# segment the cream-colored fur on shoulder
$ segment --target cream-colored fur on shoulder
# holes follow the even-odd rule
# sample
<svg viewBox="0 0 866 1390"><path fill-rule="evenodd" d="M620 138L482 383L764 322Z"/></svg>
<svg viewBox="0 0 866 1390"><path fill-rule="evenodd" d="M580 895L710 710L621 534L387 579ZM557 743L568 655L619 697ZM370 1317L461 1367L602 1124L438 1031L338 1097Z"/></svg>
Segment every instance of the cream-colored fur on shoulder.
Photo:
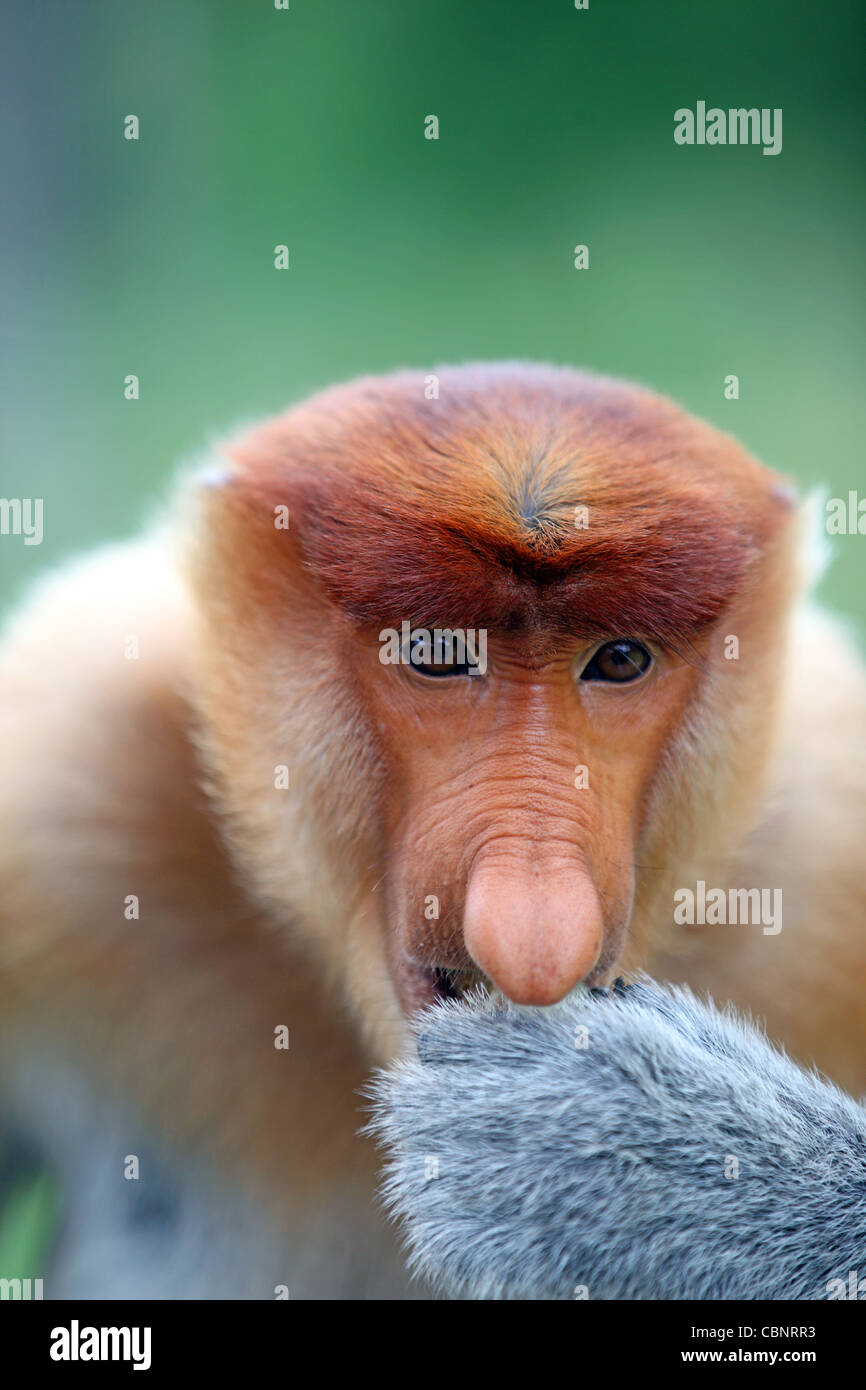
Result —
<svg viewBox="0 0 866 1390"><path fill-rule="evenodd" d="M288 1235L316 1209L324 1231L332 1204L339 1213L342 1256L356 1244L352 1293L363 1289L362 1269L374 1270L378 1288L400 1297L407 1286L393 1239L372 1204L376 1162L371 1143L357 1137L360 1087L368 1070L343 1001L325 988L304 949L252 904L229 864L190 737L194 718L187 696L193 631L188 597L168 558L171 548L159 536L102 550L49 576L12 617L0 647L0 1071L32 1053L62 1057L130 1107L162 1142L169 1139L261 1200ZM275 1029L290 1029L289 1051L275 1049ZM130 894L139 898L139 918L124 915Z"/></svg>

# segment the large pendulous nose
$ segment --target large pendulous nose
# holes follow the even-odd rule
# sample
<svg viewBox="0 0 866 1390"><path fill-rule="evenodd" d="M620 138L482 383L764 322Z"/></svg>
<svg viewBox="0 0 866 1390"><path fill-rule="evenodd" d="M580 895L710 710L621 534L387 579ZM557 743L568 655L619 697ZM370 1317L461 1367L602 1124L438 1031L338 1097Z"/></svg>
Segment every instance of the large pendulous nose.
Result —
<svg viewBox="0 0 866 1390"><path fill-rule="evenodd" d="M515 862L497 857L477 860L469 880L464 911L464 945L474 961L507 997L519 1004L548 1005L558 1001L591 972L598 959L602 942L602 918L598 896L586 867L579 861L546 865L544 860Z"/></svg>

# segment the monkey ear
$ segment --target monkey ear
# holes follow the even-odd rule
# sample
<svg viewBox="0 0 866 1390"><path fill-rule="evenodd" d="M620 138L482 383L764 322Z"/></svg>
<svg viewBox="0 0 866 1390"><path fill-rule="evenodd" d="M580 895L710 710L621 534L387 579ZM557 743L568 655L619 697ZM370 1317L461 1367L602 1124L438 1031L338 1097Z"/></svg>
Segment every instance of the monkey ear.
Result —
<svg viewBox="0 0 866 1390"><path fill-rule="evenodd" d="M799 495L794 484L782 478L771 489L770 496L773 501L780 504L787 511L793 511L798 505Z"/></svg>
<svg viewBox="0 0 866 1390"><path fill-rule="evenodd" d="M252 469L218 457L188 475L185 481L188 540L180 539L186 550L184 566L202 611L218 612L238 623L254 623L258 615L270 623L288 624L296 618L302 621L314 611L321 617L328 604L305 559L303 525L308 499L308 479L282 457L278 465Z"/></svg>
<svg viewBox="0 0 866 1390"><path fill-rule="evenodd" d="M195 506L196 501L213 517L237 509L243 512L246 522L257 529L256 523L270 525L276 520L275 530L285 532L290 529L290 518L299 519L303 509L303 500L307 490L299 470L294 470L289 463L281 460L279 467L264 467L257 471L248 470L230 458L215 457L188 473L184 480L184 488Z"/></svg>
<svg viewBox="0 0 866 1390"><path fill-rule="evenodd" d="M814 488L803 498L799 512L799 521L802 537L800 553L804 586L808 592L819 583L828 567L831 559L831 547L826 524L828 492L826 488Z"/></svg>
<svg viewBox="0 0 866 1390"><path fill-rule="evenodd" d="M234 476L233 471L227 463L215 460L201 467L193 476L194 485L208 489L218 489L230 485Z"/></svg>

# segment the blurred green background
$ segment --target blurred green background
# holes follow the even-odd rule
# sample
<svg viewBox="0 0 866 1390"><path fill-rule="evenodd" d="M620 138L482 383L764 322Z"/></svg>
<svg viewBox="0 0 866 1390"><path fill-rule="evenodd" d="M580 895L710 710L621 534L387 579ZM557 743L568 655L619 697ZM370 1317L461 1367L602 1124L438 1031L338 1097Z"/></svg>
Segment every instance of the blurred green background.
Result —
<svg viewBox="0 0 866 1390"><path fill-rule="evenodd" d="M268 0L21 0L4 7L2 114L4 278L2 496L44 496L46 539L40 548L0 539L0 607L42 567L103 537L128 534L160 497L174 467L241 422L284 406L313 388L356 373L470 358L516 356L584 365L649 383L734 433L765 461L834 495L866 494L863 307L864 191L863 4L850 0L815 5L784 0L734 0L716 7L687 0L594 0L581 12L568 0L296 0L282 13ZM784 108L783 153L772 159L755 147L676 147L672 112L701 98L710 105ZM863 622L866 538L838 537L824 593ZM572 247L590 245L590 270L574 271ZM291 270L273 269L275 244L290 245ZM140 375L141 400L123 399L125 374ZM740 375L741 400L724 400L723 378ZM424 115L440 117L440 141L423 139ZM126 114L140 117L140 141L122 138Z"/></svg>

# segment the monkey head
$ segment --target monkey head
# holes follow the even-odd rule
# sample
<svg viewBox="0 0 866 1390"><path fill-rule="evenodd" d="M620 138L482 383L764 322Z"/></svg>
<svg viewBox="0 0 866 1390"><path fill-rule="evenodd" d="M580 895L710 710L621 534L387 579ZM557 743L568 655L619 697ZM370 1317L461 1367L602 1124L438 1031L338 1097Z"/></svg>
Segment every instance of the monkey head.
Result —
<svg viewBox="0 0 866 1390"><path fill-rule="evenodd" d="M580 982L604 983L618 965L635 965L672 914L671 888L706 853L718 854L744 832L771 753L770 731L786 650L787 616L798 590L796 519L788 489L729 438L644 390L576 371L509 364L367 379L323 393L224 448L225 471L191 487L196 517L188 566L198 614L194 692L201 750L232 854L253 890L285 928L311 942L352 1004L379 1056L399 1048L414 1008L482 978L519 1003L552 1004Z"/></svg>

